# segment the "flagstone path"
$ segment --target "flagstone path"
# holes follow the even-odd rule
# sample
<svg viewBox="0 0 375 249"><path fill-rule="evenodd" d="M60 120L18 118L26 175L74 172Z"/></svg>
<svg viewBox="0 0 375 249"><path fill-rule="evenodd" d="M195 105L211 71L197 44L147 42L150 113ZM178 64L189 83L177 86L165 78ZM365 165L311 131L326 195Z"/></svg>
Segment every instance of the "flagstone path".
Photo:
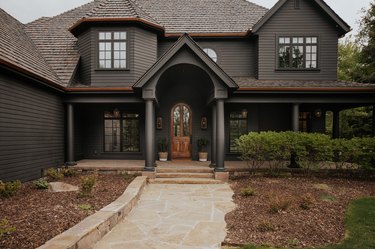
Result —
<svg viewBox="0 0 375 249"><path fill-rule="evenodd" d="M94 249L154 249L158 248L163 249L203 249L220 248L220 245L226 236L226 224L224 218L226 213L230 212L235 206L232 200L233 192L228 184L216 184L208 185L198 184L194 185L176 184L149 184L145 189L138 203L129 215L95 245Z"/></svg>

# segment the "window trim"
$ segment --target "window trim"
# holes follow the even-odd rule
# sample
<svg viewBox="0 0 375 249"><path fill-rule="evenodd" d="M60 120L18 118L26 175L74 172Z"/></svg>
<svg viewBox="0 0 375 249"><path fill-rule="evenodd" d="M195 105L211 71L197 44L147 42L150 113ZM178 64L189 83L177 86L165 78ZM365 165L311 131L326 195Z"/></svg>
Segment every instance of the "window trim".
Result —
<svg viewBox="0 0 375 249"><path fill-rule="evenodd" d="M275 40L275 54L276 58L275 61L275 71L281 72L285 71L289 71L308 72L319 72L321 71L320 66L321 57L320 55L321 39L320 35L316 34L301 34L295 33L293 34L287 33L285 34L280 34L276 35ZM279 65L279 46L280 48L279 39L280 37L284 37L292 39L294 37L303 37L304 39L304 44L303 42L304 50L304 65L306 62L306 40L305 42L306 37L317 37L317 44L316 42L317 48L317 53L316 51L317 57L317 64L316 68L305 68L307 67L301 68L291 68L293 67L285 68L280 68Z"/></svg>
<svg viewBox="0 0 375 249"><path fill-rule="evenodd" d="M123 151L123 139L122 141L123 133L123 122L121 121L128 119L133 119L131 120L137 119L141 125L142 120L142 115L139 111L135 110L130 110L126 111L120 110L119 109L120 115L119 117L107 118L105 117L105 113L111 110L104 110L102 113L103 134L103 153L125 154L141 154L143 153L142 148L142 130L140 126L139 127L139 151ZM106 151L105 128L106 130L105 123L106 120L119 120L120 122L120 151ZM138 118L125 118L123 117L123 113L134 114L138 114Z"/></svg>
<svg viewBox="0 0 375 249"><path fill-rule="evenodd" d="M230 110L228 114L228 121L229 119L228 128L229 132L228 133L228 153L231 154L240 154L240 152L238 151L231 151L231 144L230 146L231 138L231 131L230 133L231 127L230 128L231 123L231 120L246 120L246 130L245 134L249 133L249 112L248 108L245 108L241 110ZM246 109L247 114L246 118L240 118L232 119L231 116L232 113L241 113L241 112Z"/></svg>
<svg viewBox="0 0 375 249"><path fill-rule="evenodd" d="M130 60L129 43L130 39L129 38L130 33L128 29L98 29L94 31L95 39L95 71L128 71L130 70L129 65L130 65L129 60ZM126 63L125 68L112 68L114 67L108 68L100 68L100 61L99 52L100 54L99 47L99 42L101 41L99 38L99 33L101 33L102 32L111 32L113 38L113 36L114 32L126 32ZM110 41L112 45L111 50L111 64L113 67L114 57L114 45L113 45L116 40L113 39L107 41Z"/></svg>

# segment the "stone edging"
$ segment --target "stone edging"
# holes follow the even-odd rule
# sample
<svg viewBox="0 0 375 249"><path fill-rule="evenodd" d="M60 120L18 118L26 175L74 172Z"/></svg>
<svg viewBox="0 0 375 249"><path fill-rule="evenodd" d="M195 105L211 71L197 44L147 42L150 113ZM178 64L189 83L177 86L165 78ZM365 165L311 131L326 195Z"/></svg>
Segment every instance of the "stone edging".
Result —
<svg viewBox="0 0 375 249"><path fill-rule="evenodd" d="M138 201L143 190L147 182L147 177L141 176L134 179L128 186L122 195L116 200L99 211L80 222L76 225L59 235L53 238L37 249L75 249L92 248L97 241L98 241L106 234L131 211Z"/></svg>

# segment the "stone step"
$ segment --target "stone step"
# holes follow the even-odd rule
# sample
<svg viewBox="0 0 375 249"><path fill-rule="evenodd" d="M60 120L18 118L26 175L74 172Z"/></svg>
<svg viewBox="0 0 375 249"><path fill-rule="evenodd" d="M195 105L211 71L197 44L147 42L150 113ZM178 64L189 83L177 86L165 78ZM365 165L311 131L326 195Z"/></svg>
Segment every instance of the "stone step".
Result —
<svg viewBox="0 0 375 249"><path fill-rule="evenodd" d="M156 175L156 178L204 178L213 179L214 177L214 173L179 173L181 172L175 173L159 173L159 171Z"/></svg>
<svg viewBox="0 0 375 249"><path fill-rule="evenodd" d="M157 167L156 170L157 173L213 173L213 169L208 167Z"/></svg>
<svg viewBox="0 0 375 249"><path fill-rule="evenodd" d="M213 179L195 178L155 178L157 179L152 179L151 178L150 183L157 184L219 184L223 183L222 181Z"/></svg>

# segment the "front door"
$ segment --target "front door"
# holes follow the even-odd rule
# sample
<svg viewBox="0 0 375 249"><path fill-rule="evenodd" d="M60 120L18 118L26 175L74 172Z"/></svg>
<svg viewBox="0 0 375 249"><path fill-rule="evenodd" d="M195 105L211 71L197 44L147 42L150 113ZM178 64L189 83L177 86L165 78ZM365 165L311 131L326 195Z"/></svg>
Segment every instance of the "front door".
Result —
<svg viewBox="0 0 375 249"><path fill-rule="evenodd" d="M171 115L171 145L172 159L179 159L177 158L186 159L191 158L191 146L192 124L192 113L190 108L188 105L180 103L176 105L172 108Z"/></svg>

